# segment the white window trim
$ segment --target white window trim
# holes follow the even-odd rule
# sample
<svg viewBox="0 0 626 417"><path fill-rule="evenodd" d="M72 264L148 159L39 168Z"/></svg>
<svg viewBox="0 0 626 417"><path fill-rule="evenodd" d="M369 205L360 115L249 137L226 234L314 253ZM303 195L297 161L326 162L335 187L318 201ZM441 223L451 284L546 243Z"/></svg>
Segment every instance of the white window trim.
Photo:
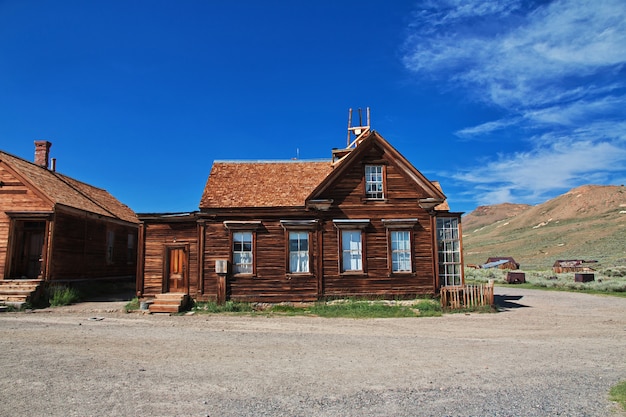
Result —
<svg viewBox="0 0 626 417"><path fill-rule="evenodd" d="M234 275L253 275L255 271L255 232L252 230L237 230L232 233L231 254L232 258L233 272ZM250 234L250 251L243 251L245 250L237 251L235 249L235 236L238 234ZM250 265L250 272L243 272L237 271L237 265L239 265L235 260L236 254L245 254L249 253L250 257L250 263L239 263L242 265Z"/></svg>
<svg viewBox="0 0 626 417"><path fill-rule="evenodd" d="M340 269L341 273L346 274L363 273L365 269L364 254L364 244L363 242L364 234L362 229L352 229L346 228L340 230L341 236L341 244ZM359 233L360 240L359 240L357 250L350 247L346 250L345 245L344 233L353 233L355 232ZM360 269L352 268L348 269L344 257L348 253L350 256L350 261L352 264L352 255L356 252L359 256L357 260L360 264Z"/></svg>
<svg viewBox="0 0 626 417"><path fill-rule="evenodd" d="M411 231L407 229L395 229L391 230L390 229L389 246L390 251L391 271L392 274L409 274L413 272L413 258L412 243L413 237ZM396 249L394 252L393 245L393 233L406 233L408 242L408 248L404 249ZM402 269L394 270L394 254L408 254L408 269ZM405 261L402 262L398 261L398 264L404 263Z"/></svg>
<svg viewBox="0 0 626 417"><path fill-rule="evenodd" d="M384 165L373 164L365 165L364 171L365 183L365 198L369 200L385 200L385 170ZM375 176L376 175L380 174L380 181L376 180L370 180L368 173L369 169L376 169L376 171L380 170L380 172L375 172ZM372 192L368 190L368 185L377 185L380 184L380 191L376 191Z"/></svg>
<svg viewBox="0 0 626 417"><path fill-rule="evenodd" d="M440 287L446 286L463 285L463 280L460 227L460 220L455 217L448 217L442 216L436 218L437 247L438 253L438 274ZM456 228L446 228L446 230L456 231L455 236L448 238L440 239L441 229L439 226L439 220L447 220L455 220L456 224ZM442 251L441 248L442 245L448 246L452 242L453 250Z"/></svg>
<svg viewBox="0 0 626 417"><path fill-rule="evenodd" d="M287 241L288 249L287 247L288 263L288 274L311 274L311 239L310 232L306 230L300 230L295 229L287 231ZM306 235L307 249L305 250L291 251L291 235L292 233L300 235L301 234ZM300 266L300 260L303 255L307 256L306 257L306 270L301 271L293 270L292 267L292 254L297 254L298 258L297 265ZM304 239L298 239L298 243L302 242Z"/></svg>

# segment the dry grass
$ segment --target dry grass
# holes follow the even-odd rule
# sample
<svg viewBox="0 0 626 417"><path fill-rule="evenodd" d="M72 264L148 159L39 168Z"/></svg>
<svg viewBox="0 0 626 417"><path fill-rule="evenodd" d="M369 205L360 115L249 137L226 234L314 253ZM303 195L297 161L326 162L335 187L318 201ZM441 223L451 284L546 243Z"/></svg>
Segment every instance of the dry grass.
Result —
<svg viewBox="0 0 626 417"><path fill-rule="evenodd" d="M565 273L557 274L551 271L529 271L527 270L515 272L524 272L525 276L526 284L511 284L525 287L550 289L572 291L579 291L593 293L603 293L622 296L626 297L626 267L614 267L603 269L595 272L595 281L583 283L574 281L575 273ZM465 276L467 282L486 282L493 279L496 284L506 284L506 280L507 270L493 269L465 269Z"/></svg>

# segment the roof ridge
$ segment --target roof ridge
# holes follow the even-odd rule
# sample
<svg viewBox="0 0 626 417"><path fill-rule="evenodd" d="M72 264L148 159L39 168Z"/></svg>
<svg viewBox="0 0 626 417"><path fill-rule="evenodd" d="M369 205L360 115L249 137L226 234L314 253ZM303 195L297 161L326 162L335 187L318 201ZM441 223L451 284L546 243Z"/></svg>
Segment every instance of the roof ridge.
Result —
<svg viewBox="0 0 626 417"><path fill-rule="evenodd" d="M48 171L53 175L66 184L71 188L105 211L115 218L120 218L118 216L98 201L94 199L83 191L76 187L67 180L68 178L74 180L74 178L67 176L63 174L57 173L54 171ZM81 183L85 185L108 193L106 190L98 187L94 187L89 184L83 182L78 180L76 181Z"/></svg>
<svg viewBox="0 0 626 417"><path fill-rule="evenodd" d="M37 168L54 175L58 177L61 176L67 178L85 185L102 191L106 191L107 190L87 183L83 181L70 176L48 168L31 161L24 158L5 151L0 150L0 152L11 157L18 159Z"/></svg>
<svg viewBox="0 0 626 417"><path fill-rule="evenodd" d="M248 160L243 159L241 160L214 160L213 163L239 163L243 164L248 163L303 163L320 162L318 163L325 162L331 162L331 159L327 158L314 159L278 159L274 160L270 159Z"/></svg>
<svg viewBox="0 0 626 417"><path fill-rule="evenodd" d="M55 171L51 171L49 170L51 173L57 176L61 176L77 182L89 187L92 188L102 191L109 192L104 188L98 187L75 178L65 174Z"/></svg>

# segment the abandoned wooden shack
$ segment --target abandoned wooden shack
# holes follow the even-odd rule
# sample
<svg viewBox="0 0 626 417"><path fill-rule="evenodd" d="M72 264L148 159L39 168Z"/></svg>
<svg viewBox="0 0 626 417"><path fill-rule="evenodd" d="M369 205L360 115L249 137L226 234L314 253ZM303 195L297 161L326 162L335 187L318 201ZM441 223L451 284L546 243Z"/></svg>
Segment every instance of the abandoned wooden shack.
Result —
<svg viewBox="0 0 626 417"><path fill-rule="evenodd" d="M485 264L481 265L482 270L483 269L495 268L502 269L517 270L521 265L515 261L513 257L489 257Z"/></svg>
<svg viewBox="0 0 626 417"><path fill-rule="evenodd" d="M261 302L308 301L349 296L394 298L436 293L440 286L463 284L460 213L449 211L445 196L437 183L429 180L379 134L366 126L349 138L347 148L333 150L331 159L323 161L214 161L199 206L199 211L168 214L140 214L139 259L137 274L137 295L145 298L166 298L165 293L179 293L197 300ZM161 303L156 299L150 311L169 311L171 299Z"/></svg>
<svg viewBox="0 0 626 417"><path fill-rule="evenodd" d="M136 270L136 253L138 221L133 211L118 201L106 191L56 172L55 162L50 166L50 141L35 141L35 163L33 163L0 150L0 301L25 301L42 283L63 282L76 282L81 280L122 279L133 281Z"/></svg>
<svg viewBox="0 0 626 417"><path fill-rule="evenodd" d="M596 263L598 262L594 260L556 260L552 268L555 273L580 272L591 272L596 271L589 266L589 264Z"/></svg>

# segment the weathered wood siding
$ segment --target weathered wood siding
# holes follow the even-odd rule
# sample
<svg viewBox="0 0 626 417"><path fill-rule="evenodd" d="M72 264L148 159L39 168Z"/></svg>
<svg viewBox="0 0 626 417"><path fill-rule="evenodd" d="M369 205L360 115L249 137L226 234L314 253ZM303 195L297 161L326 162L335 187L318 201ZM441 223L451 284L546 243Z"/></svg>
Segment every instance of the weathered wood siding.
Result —
<svg viewBox="0 0 626 417"><path fill-rule="evenodd" d="M405 177L378 147L373 146L361 164L357 164L341 178L323 198L332 199L337 205L335 210L324 213L325 219L323 230L324 295L329 297L350 295L377 296L411 296L417 294L433 294L435 290L433 233L430 215L418 205L418 199L425 196L426 192L416 187L416 183ZM340 273L340 263L339 232L332 222L333 219L369 219L371 224L363 231L364 245L364 266L365 270L362 274L354 273ZM389 256L388 232L381 219L412 219L419 219L413 230L412 251L412 273L392 274ZM367 163L384 165L386 173L386 192L384 201L365 200L364 167Z"/></svg>
<svg viewBox="0 0 626 417"><path fill-rule="evenodd" d="M68 212L57 210L54 216L50 265L48 273L48 280L68 280L92 278L116 278L131 277L135 275L136 265L137 227L128 225L91 214L77 211ZM114 236L112 258L107 257L107 236L110 231ZM133 247L129 252L128 241L129 234L133 236Z"/></svg>
<svg viewBox="0 0 626 417"><path fill-rule="evenodd" d="M352 296L375 297L410 297L420 294L435 294L437 265L433 216L419 206L419 199L433 195L433 191L421 188L422 181L417 173L406 167L399 167L392 150L374 144L358 160L347 167L339 166L340 172L332 184L324 184L324 191L316 191L315 199L332 200L331 209L318 211L295 205L290 207L207 207L194 218L179 224L176 232L171 229L175 222L162 218L154 224L146 222L143 295L161 293L163 278L163 246L175 236L181 240L183 224L189 227L186 239L192 239L194 231L200 231L199 243L193 247L200 251L197 259L201 266L197 274L199 285L189 293L199 300L220 300L220 277L216 271L216 260L228 260L231 269L225 279L225 299L254 302L311 301L323 298ZM362 234L364 241L364 271L357 273L340 273L340 261L339 230L333 220L369 220ZM310 240L309 274L289 274L288 269L288 235L280 220L318 221L309 232ZM388 225L383 220L404 220L411 233L412 272L392 273ZM232 274L232 233L240 228L244 231L254 231L254 259L255 269L253 274ZM364 167L368 164L385 166L385 200L368 200L365 195ZM194 273L189 277L192 287ZM227 228L224 221L230 222Z"/></svg>
<svg viewBox="0 0 626 417"><path fill-rule="evenodd" d="M236 275L230 274L227 279L227 298L240 301L279 302L277 301L311 301L317 299L317 280L315 274L316 268L313 256L309 260L311 274L288 274L288 266L286 245L288 237L287 233L280 224L280 218L269 219L265 218L262 222L262 226L256 231L256 247L254 255L256 259L256 272L251 275L240 274ZM227 260L232 264L230 231L225 228L222 222L207 223L205 238L204 289L204 298L211 299L217 299L217 289L218 276L215 270L215 260ZM316 233L311 232L309 241L313 253L318 249L315 240Z"/></svg>
<svg viewBox="0 0 626 417"><path fill-rule="evenodd" d="M187 222L159 223L144 223L144 256L142 261L143 277L143 295L149 296L165 292L164 283L165 253L167 245L179 244L188 248L188 293L195 296L199 292L198 285L198 249L197 224L194 220Z"/></svg>
<svg viewBox="0 0 626 417"><path fill-rule="evenodd" d="M364 200L363 165L359 164L332 187L331 191L322 197L334 200L336 207L326 212L317 212L301 209L300 213L275 211L274 216L260 216L252 210L237 210L236 217L250 220L260 220L262 225L256 232L255 250L256 270L254 275L229 275L227 279L227 298L242 301L310 301L320 297L361 296L410 297L419 294L435 294L435 264L431 216L418 205L418 199L427 194L399 173L393 164L386 163L387 196L385 201ZM223 222L234 217L217 217L206 222L203 271L203 299L216 299L218 276L215 271L215 261L222 259L232 262L230 231L224 227ZM279 221L286 218L305 220L319 220L318 229L310 233L311 256L310 261L311 275L288 274L287 269L287 236ZM336 219L369 219L370 224L363 232L365 252L364 263L367 269L362 273L340 273L340 254L338 230L332 221ZM383 223L382 219L418 219L412 230L412 273L391 274L388 230ZM383 159L383 155L373 152L371 159L377 163Z"/></svg>
<svg viewBox="0 0 626 417"><path fill-rule="evenodd" d="M8 259L7 260L10 226L10 219L5 212L10 212L29 211L33 212L42 211L51 211L53 208L51 204L44 200L27 185L22 182L0 161L0 180L3 184L0 188L0 278L4 279L6 271Z"/></svg>

